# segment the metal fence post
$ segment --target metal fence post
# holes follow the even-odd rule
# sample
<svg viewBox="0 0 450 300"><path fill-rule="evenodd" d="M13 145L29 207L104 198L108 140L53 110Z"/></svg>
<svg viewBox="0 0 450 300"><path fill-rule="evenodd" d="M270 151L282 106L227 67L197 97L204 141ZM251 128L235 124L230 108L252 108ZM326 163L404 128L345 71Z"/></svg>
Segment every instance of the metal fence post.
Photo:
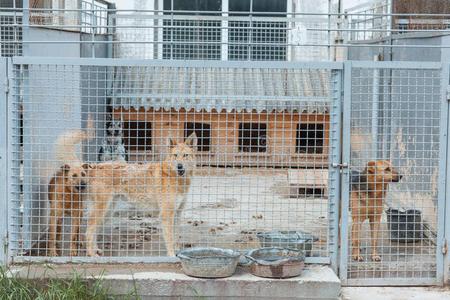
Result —
<svg viewBox="0 0 450 300"><path fill-rule="evenodd" d="M29 0L23 0L23 10L22 25L23 23L22 30L22 52L23 56L31 55L30 54L30 43L29 45L30 37L30 26L29 28L30 22L30 7Z"/></svg>
<svg viewBox="0 0 450 300"><path fill-rule="evenodd" d="M449 279L449 263L448 242L450 238L450 205L446 204L446 200L448 197L450 190L448 186L450 178L450 169L448 165L450 158L448 151L450 148L450 141L448 136L450 129L449 111L450 99L450 89L449 80L450 78L449 63L445 62L442 67L442 73L441 86L442 94L440 128L440 154L439 175L438 198L438 217L437 248L437 282L443 284L447 283Z"/></svg>
<svg viewBox="0 0 450 300"><path fill-rule="evenodd" d="M340 261L339 276L343 284L347 282L348 242L348 234L349 200L349 195L350 191L349 186L349 168L343 168L341 180L341 198L340 243L341 247L340 252ZM352 61L346 61L344 64L344 75L343 90L344 92L343 99L342 143L342 163L350 164L350 131L351 125L350 121L351 117L351 109L352 65Z"/></svg>
<svg viewBox="0 0 450 300"><path fill-rule="evenodd" d="M329 216L330 228L330 234L329 239L331 258L331 264L333 269L337 274L338 268L339 236L340 183L340 177L341 151L342 139L341 141L342 95L342 85L343 69L338 70L332 70L331 76L332 94L330 120L330 146L329 186L330 210Z"/></svg>
<svg viewBox="0 0 450 300"><path fill-rule="evenodd" d="M7 58L2 57L0 60L0 118L1 122L0 129L0 203L0 265L7 265L8 249L7 237L8 203L9 198L8 189L8 157L7 153L8 137L8 119L7 115L8 105L8 88L7 65Z"/></svg>

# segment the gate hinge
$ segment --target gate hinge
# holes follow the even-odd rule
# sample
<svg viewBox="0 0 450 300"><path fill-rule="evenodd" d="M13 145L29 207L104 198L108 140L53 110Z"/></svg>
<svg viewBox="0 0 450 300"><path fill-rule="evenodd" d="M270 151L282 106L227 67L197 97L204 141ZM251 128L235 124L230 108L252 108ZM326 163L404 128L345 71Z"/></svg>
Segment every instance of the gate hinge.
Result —
<svg viewBox="0 0 450 300"><path fill-rule="evenodd" d="M6 94L8 94L10 90L10 79L6 78L4 84L4 89Z"/></svg>
<svg viewBox="0 0 450 300"><path fill-rule="evenodd" d="M447 97L447 101L449 101L450 103L450 86L449 88L448 86L446 95Z"/></svg>
<svg viewBox="0 0 450 300"><path fill-rule="evenodd" d="M334 168L338 168L342 169L350 167L348 165L348 163L332 163L332 167Z"/></svg>
<svg viewBox="0 0 450 300"><path fill-rule="evenodd" d="M443 240L443 241L441 250L443 255L446 255L448 251L448 244L446 239Z"/></svg>
<svg viewBox="0 0 450 300"><path fill-rule="evenodd" d="M5 236L4 235L3 244L4 248L3 248L4 250L8 249L9 243L9 235L7 232Z"/></svg>

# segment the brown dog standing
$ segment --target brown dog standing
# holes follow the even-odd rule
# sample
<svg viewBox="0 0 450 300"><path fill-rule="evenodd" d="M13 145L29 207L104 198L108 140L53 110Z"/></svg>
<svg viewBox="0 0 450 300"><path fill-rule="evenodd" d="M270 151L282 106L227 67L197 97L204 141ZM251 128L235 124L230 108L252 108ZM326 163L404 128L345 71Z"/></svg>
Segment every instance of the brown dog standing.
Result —
<svg viewBox="0 0 450 300"><path fill-rule="evenodd" d="M89 115L86 130L74 130L66 131L58 137L55 143L55 157L60 167L50 181L48 187L48 197L50 208L48 248L50 256L57 256L56 241L60 240L61 226L63 215L68 214L72 218L71 223L71 237L70 252L72 256L77 255L80 226L83 209L83 198L87 188L88 182L88 172L90 165L82 162L81 155L81 150L77 149L82 142L94 138L95 134L94 120Z"/></svg>
<svg viewBox="0 0 450 300"><path fill-rule="evenodd" d="M389 183L394 182L398 182L402 177L392 166L391 162L386 160L380 160L376 161L369 161L365 169L362 173L352 172L350 205L352 213L352 257L354 260L363 261L363 258L360 253L360 234L363 222L369 218L371 239L371 249L372 247L371 257L373 261L380 261L381 259L377 252L377 243L383 209L384 201Z"/></svg>
<svg viewBox="0 0 450 300"><path fill-rule="evenodd" d="M70 255L76 256L78 252L78 246L80 231L80 225L83 207L82 194L86 191L89 165L87 164L70 166L68 163L61 167L51 179L48 188L48 197L50 205L50 215L49 230L48 247L50 256L58 256L56 242L60 240L61 234L61 228L63 216L67 213L71 218L71 232Z"/></svg>

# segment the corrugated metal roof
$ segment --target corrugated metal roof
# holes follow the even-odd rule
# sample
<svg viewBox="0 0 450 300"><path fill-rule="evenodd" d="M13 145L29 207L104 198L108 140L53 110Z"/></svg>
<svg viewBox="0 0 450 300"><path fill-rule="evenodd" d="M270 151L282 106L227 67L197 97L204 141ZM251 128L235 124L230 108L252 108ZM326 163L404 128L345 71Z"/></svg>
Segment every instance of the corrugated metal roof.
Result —
<svg viewBox="0 0 450 300"><path fill-rule="evenodd" d="M147 66L145 67L118 67L115 71L113 86L113 105L128 108L180 109L181 108L199 110L253 111L279 111L283 110L324 113L328 111L330 70L310 69L237 68L215 67L171 67Z"/></svg>

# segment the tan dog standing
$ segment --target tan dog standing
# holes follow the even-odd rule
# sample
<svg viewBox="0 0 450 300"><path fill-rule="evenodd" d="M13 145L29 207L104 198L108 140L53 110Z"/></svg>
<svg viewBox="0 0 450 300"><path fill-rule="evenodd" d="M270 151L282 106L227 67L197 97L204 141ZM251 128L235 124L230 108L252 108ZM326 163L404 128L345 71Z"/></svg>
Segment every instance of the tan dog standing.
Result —
<svg viewBox="0 0 450 300"><path fill-rule="evenodd" d="M184 143L180 143L170 140L169 153L162 163L131 164L124 162L106 162L95 165L90 174L89 197L92 202L88 209L87 228L86 232L87 256L96 256L102 253L97 245L97 240L96 236L97 228L102 223L115 195L122 195L127 197L129 201L136 203L142 210L159 211L163 234L168 256L174 256L174 237L175 221L185 204L187 193L191 184L191 178L196 165L195 151L197 139L194 133L186 139Z"/></svg>
<svg viewBox="0 0 450 300"><path fill-rule="evenodd" d="M359 261L364 260L360 253L360 235L363 222L369 218L371 241L371 259L374 261L380 261L381 259L377 252L377 243L384 203L389 183L394 182L398 182L402 177L392 166L391 162L386 160L380 160L376 161L369 161L364 171L361 173L353 171L351 181L351 194L350 205L352 217L352 259Z"/></svg>

